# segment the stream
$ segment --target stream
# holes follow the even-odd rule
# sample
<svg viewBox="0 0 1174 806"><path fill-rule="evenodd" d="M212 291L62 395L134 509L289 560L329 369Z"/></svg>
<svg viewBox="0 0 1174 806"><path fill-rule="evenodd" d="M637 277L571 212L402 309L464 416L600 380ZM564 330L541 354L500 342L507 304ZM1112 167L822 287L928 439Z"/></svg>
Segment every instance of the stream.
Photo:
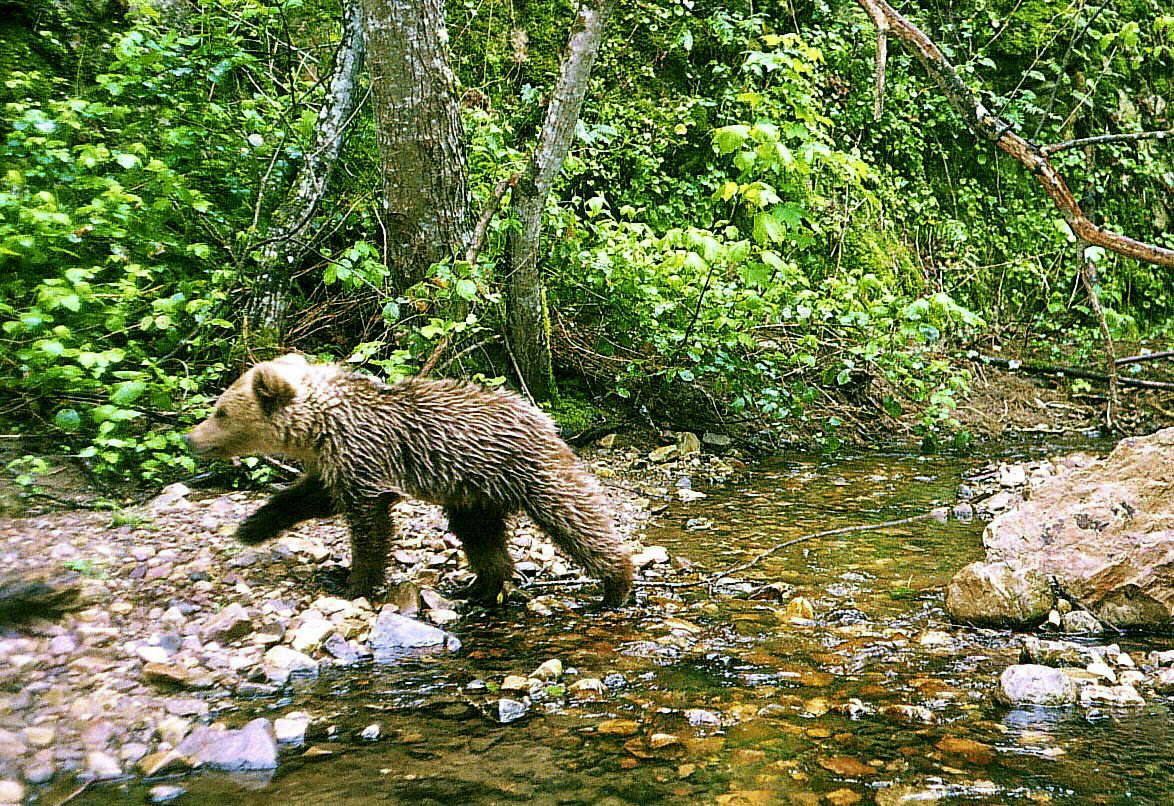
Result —
<svg viewBox="0 0 1174 806"><path fill-rule="evenodd" d="M177 802L195 804L462 804L831 803L1170 803L1174 797L1174 742L1169 703L1153 696L1145 707L1123 710L1006 708L991 701L999 673L1019 656L1010 633L951 626L942 609L942 588L956 570L981 556L982 522L931 521L813 541L781 551L716 591L643 589L640 606L612 613L565 607L544 618L513 606L503 614L465 618L455 626L464 646L459 654L335 671L298 683L284 699L258 701L231 720L306 711L314 718L305 746L286 755L273 775L203 773L169 781L187 790ZM953 503L961 475L975 460L874 453L848 458L781 456L688 505L674 504L644 535L645 545L659 545L705 569L728 568L783 540L818 530L898 519ZM524 675L553 657L568 671L535 699L524 716L505 725L496 720L497 687L508 674ZM72 803L142 802L154 781L90 788ZM576 700L565 689L584 677L601 678L606 688L599 700ZM1167 641L1113 636L1127 651L1166 648ZM787 605L797 596L812 603L814 619L790 618L803 609Z"/></svg>

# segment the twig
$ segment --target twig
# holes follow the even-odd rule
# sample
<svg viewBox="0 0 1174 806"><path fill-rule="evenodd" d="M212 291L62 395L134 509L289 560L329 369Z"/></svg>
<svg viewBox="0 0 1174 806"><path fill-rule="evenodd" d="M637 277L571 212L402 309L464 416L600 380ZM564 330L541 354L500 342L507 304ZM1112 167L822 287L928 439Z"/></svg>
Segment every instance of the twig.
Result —
<svg viewBox="0 0 1174 806"><path fill-rule="evenodd" d="M1054 144L1040 146L1040 153L1047 157L1059 152L1087 145L1094 145L1112 142L1131 141L1150 139L1160 140L1174 138L1174 129L1133 133L1113 134L1096 136L1076 139Z"/></svg>
<svg viewBox="0 0 1174 806"><path fill-rule="evenodd" d="M888 27L887 22L879 22L877 28L877 47L875 71L875 94L873 116L875 120L880 120L883 112L887 55L887 35Z"/></svg>
<svg viewBox="0 0 1174 806"><path fill-rule="evenodd" d="M1093 264L1080 253L1080 278L1088 296L1090 305L1097 319L1105 347L1105 357L1108 392L1105 413L1105 425L1111 431L1115 426L1114 419L1119 407L1118 391L1119 383L1114 343L1096 287Z"/></svg>

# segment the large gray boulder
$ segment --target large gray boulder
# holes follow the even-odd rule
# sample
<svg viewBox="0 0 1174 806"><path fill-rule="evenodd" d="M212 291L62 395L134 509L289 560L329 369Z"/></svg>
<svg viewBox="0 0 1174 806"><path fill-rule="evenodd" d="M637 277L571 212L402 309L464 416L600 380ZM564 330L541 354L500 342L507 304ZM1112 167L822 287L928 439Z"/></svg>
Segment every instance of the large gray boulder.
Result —
<svg viewBox="0 0 1174 806"><path fill-rule="evenodd" d="M1045 579L1054 578L1065 593L1092 612L1101 622L1121 627L1156 629L1168 627L1174 615L1174 427L1143 437L1122 440L1108 457L1078 466L1031 489L1029 498L989 524L983 536L988 561L1003 563L1015 573L1034 573Z"/></svg>

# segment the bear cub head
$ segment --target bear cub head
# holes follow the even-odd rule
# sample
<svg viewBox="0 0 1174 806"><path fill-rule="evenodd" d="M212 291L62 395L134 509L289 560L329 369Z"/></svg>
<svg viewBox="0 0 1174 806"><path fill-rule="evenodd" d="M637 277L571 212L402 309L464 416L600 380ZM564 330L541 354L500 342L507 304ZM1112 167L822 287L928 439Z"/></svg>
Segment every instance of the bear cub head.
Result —
<svg viewBox="0 0 1174 806"><path fill-rule="evenodd" d="M311 367L301 355L289 354L256 365L247 371L219 396L209 417L193 429L185 438L190 449L198 456L226 459L249 454L282 454L297 457L301 452L296 445L291 443L289 430L281 427L280 411L298 398L306 386Z"/></svg>

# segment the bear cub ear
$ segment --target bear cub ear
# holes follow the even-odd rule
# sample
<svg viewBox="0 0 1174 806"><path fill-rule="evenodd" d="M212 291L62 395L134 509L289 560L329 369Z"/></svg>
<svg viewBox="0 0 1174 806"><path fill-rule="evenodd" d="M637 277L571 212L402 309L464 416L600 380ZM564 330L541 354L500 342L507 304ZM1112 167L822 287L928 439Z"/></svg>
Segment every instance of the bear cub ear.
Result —
<svg viewBox="0 0 1174 806"><path fill-rule="evenodd" d="M301 374L283 357L275 361L259 364L254 368L253 381L253 391L264 414L270 415L293 400L296 394L297 384Z"/></svg>

